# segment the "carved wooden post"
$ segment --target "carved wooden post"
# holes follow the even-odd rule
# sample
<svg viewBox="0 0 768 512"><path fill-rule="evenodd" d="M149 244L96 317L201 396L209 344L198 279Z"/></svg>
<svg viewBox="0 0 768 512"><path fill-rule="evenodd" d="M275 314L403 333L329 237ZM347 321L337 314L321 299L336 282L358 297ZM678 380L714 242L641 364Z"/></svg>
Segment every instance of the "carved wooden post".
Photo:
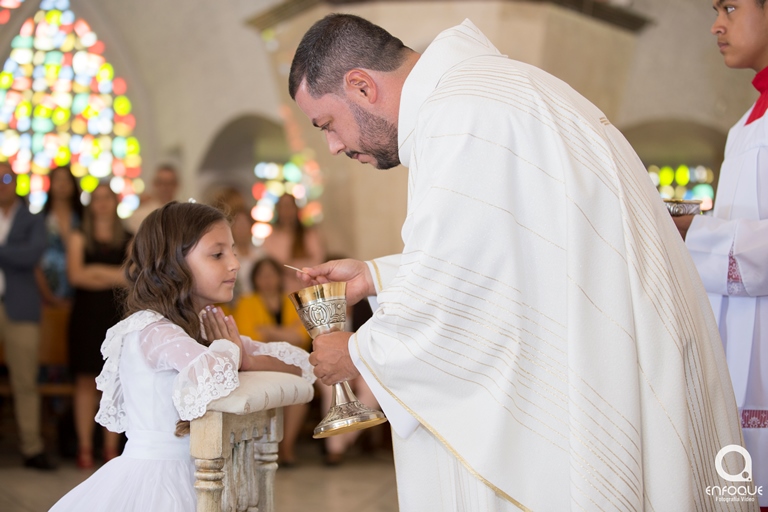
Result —
<svg viewBox="0 0 768 512"><path fill-rule="evenodd" d="M202 417L190 423L190 448L191 454L195 459L196 472L194 485L198 500L197 512L220 512L222 495L224 474L223 469L225 462L223 447L223 413L210 411Z"/></svg>
<svg viewBox="0 0 768 512"><path fill-rule="evenodd" d="M259 502L258 512L274 512L274 495L271 491L274 487L275 476L278 467L277 460L278 444L283 436L283 409L277 409L275 414L269 418L269 425L264 436L254 443L254 457L256 464L256 468Z"/></svg>
<svg viewBox="0 0 768 512"><path fill-rule="evenodd" d="M198 500L197 510L200 512L216 511L221 510L221 498L224 487L223 481L224 473L222 470L225 462L223 458L219 458L210 460L202 459L195 459L195 466L196 467L195 476L196 480L194 485Z"/></svg>
<svg viewBox="0 0 768 512"><path fill-rule="evenodd" d="M273 494L278 444L283 436L283 406L309 402L313 395L313 388L308 382L293 375L270 372L245 372L240 375L241 386L230 395L210 403L206 414L190 423L190 452L195 461L196 468L194 485L198 499L197 512L274 512L274 501Z"/></svg>

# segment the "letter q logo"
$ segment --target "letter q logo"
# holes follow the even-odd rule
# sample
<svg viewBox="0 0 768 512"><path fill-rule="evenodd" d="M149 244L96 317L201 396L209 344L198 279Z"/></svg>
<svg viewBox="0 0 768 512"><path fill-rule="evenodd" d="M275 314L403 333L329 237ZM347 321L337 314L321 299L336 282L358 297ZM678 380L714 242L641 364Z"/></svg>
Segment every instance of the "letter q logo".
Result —
<svg viewBox="0 0 768 512"><path fill-rule="evenodd" d="M715 458L715 466L718 474L725 480L731 482L746 482L752 480L752 460L748 451L741 446L732 444L724 447L719 451ZM743 469L737 474L730 474L726 472L722 465L725 455L731 452L737 452L743 456L745 464Z"/></svg>

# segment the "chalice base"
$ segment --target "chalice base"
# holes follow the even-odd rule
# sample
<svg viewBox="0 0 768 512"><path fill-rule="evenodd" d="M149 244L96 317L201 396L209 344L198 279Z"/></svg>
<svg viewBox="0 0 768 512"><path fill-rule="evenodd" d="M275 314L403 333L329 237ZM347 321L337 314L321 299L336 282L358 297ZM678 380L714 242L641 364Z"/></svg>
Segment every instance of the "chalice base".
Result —
<svg viewBox="0 0 768 512"><path fill-rule="evenodd" d="M327 415L317 426L314 430L313 438L319 439L376 426L387 421L387 419L381 411L370 409L359 401L353 401L336 405L331 407Z"/></svg>

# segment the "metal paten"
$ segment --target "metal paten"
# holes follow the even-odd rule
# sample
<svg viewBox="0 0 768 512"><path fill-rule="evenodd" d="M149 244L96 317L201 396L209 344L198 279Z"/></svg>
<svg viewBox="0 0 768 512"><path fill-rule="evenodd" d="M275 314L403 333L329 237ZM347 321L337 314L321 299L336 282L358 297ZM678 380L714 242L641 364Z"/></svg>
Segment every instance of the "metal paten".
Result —
<svg viewBox="0 0 768 512"><path fill-rule="evenodd" d="M702 202L701 200L691 200L669 199L664 199L665 204L671 216L696 215L701 213L700 206Z"/></svg>
<svg viewBox="0 0 768 512"><path fill-rule="evenodd" d="M335 282L317 285L302 289L289 295L290 299L297 311L305 328L313 339L322 334L343 330L346 322L346 311L347 303L345 294L346 282ZM332 402L327 414L314 430L313 438L322 438L371 427L387 421L383 413L369 408L360 402L353 393L347 381L333 384Z"/></svg>

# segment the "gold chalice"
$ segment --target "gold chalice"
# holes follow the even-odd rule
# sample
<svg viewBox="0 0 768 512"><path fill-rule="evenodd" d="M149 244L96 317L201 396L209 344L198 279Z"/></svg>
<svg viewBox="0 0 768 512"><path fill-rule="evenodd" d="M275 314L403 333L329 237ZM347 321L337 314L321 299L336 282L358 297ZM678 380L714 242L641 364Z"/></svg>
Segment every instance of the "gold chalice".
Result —
<svg viewBox="0 0 768 512"><path fill-rule="evenodd" d="M671 199L664 199L664 202L671 216L696 215L701 214L701 206L702 200L693 200Z"/></svg>
<svg viewBox="0 0 768 512"><path fill-rule="evenodd" d="M343 330L346 322L347 303L345 294L346 282L334 282L307 287L291 294L289 296L301 319L304 326L313 340L317 335ZM383 413L369 408L360 402L353 393L347 381L333 384L333 389L331 406L327 414L314 430L313 438L322 438L371 427L387 421Z"/></svg>

